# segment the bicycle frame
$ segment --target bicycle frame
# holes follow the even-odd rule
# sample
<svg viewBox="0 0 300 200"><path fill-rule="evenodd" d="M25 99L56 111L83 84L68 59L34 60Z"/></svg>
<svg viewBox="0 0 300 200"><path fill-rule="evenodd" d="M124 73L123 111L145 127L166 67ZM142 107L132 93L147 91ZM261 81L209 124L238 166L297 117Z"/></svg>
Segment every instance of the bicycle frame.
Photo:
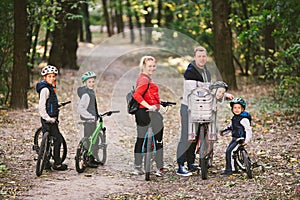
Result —
<svg viewBox="0 0 300 200"><path fill-rule="evenodd" d="M93 145L95 145L99 136L99 135L103 135L100 137L103 137L102 139L104 142L106 138L103 138L107 135L105 135L106 130L105 126L103 129L103 121L102 117L100 117L99 122L96 128L91 136L89 136L88 141L89 139L90 144L88 148L88 152L87 155L90 156L92 155L92 149ZM101 134L101 130L102 132L104 134Z"/></svg>

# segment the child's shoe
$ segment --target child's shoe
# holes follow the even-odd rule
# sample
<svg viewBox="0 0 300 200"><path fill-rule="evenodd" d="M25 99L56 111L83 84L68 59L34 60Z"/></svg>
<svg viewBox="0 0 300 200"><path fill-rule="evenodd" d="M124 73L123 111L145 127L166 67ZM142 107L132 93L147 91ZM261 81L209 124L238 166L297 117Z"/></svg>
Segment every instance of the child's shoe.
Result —
<svg viewBox="0 0 300 200"><path fill-rule="evenodd" d="M228 176L233 174L233 172L232 171L228 171L224 170L226 171L221 172L221 175L225 175Z"/></svg>
<svg viewBox="0 0 300 200"><path fill-rule="evenodd" d="M65 164L56 165L54 164L52 168L55 170L62 171L69 169L67 168L69 167Z"/></svg>
<svg viewBox="0 0 300 200"><path fill-rule="evenodd" d="M193 163L194 164L189 164L188 166L188 170L191 172L193 172L201 170L201 169L197 164Z"/></svg>
<svg viewBox="0 0 300 200"><path fill-rule="evenodd" d="M91 168L97 168L98 166L98 165L94 163L94 157L92 156L90 156L87 163L87 166Z"/></svg>

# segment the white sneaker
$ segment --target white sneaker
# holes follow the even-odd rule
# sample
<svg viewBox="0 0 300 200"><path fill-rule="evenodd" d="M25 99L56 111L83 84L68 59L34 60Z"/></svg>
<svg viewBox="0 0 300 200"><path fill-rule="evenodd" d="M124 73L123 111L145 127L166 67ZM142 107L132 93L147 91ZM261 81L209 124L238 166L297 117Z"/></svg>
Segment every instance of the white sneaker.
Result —
<svg viewBox="0 0 300 200"><path fill-rule="evenodd" d="M162 177L162 174L160 170L158 169L154 174L158 177Z"/></svg>
<svg viewBox="0 0 300 200"><path fill-rule="evenodd" d="M136 168L138 167L134 168L134 171L130 174L135 175L143 175L144 173L144 171L140 168Z"/></svg>

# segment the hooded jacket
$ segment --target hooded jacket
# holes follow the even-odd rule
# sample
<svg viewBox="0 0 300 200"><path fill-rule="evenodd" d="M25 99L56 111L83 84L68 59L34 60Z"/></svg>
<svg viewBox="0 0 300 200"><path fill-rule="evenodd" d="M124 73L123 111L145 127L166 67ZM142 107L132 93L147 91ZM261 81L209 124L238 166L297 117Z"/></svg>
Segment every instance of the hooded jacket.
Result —
<svg viewBox="0 0 300 200"><path fill-rule="evenodd" d="M244 137L246 142L248 142L252 136L252 131L250 126L251 122L251 115L247 112L243 111L242 113L238 115L234 115L231 120L232 132L232 137L238 138L243 137ZM246 121L244 120L247 119Z"/></svg>
<svg viewBox="0 0 300 200"><path fill-rule="evenodd" d="M44 80L36 84L36 90L39 94L39 98L41 99L41 91L45 88L47 88L49 91L49 97L46 97L46 103L45 107L46 109L46 113L51 117L58 117L59 113L59 111L58 100L53 86L49 84ZM47 120L48 116L47 117L43 117L42 113L41 115L43 119ZM42 106L44 105L39 105L39 107ZM40 114L41 112L42 108L41 110L40 108Z"/></svg>
<svg viewBox="0 0 300 200"><path fill-rule="evenodd" d="M98 112L97 108L96 97L94 91L85 86L82 86L77 89L77 93L80 99L78 106L78 113L80 114L80 118L83 120L91 120L95 119L95 116L98 116Z"/></svg>

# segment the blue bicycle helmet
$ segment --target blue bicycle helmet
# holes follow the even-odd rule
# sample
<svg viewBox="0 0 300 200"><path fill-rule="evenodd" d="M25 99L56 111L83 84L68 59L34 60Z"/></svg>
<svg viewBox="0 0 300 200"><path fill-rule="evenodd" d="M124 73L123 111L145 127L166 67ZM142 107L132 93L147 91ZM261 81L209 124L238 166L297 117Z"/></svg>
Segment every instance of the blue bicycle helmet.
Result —
<svg viewBox="0 0 300 200"><path fill-rule="evenodd" d="M87 71L89 72L84 73L81 78L83 83L84 82L88 79L91 78L96 78L96 74L93 72L91 71Z"/></svg>
<svg viewBox="0 0 300 200"><path fill-rule="evenodd" d="M246 107L246 103L243 99L239 97L240 98L234 98L230 103L231 108L233 108L233 105L236 104L240 104L244 109L245 111Z"/></svg>

